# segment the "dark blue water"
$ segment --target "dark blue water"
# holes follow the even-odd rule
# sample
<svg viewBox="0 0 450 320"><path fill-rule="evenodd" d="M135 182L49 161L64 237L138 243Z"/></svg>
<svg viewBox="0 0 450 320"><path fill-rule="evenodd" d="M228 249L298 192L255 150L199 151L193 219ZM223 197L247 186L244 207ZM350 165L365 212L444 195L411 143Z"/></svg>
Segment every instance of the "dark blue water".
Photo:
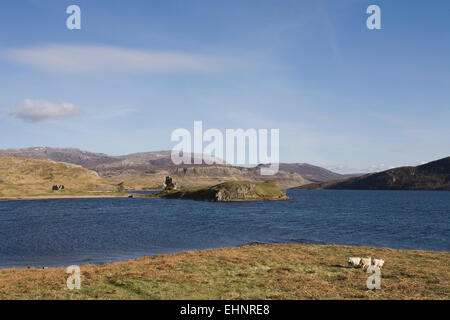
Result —
<svg viewBox="0 0 450 320"><path fill-rule="evenodd" d="M0 202L0 267L53 266L66 266L72 264L101 263L135 258L140 256L189 250L241 245L253 242L272 243L305 243L363 245L410 249L421 249L450 251L450 192L404 191L344 191L324 190L318 191L292 190L287 193L296 199L292 201L221 203L213 203L183 200L145 199L73 199Z"/></svg>

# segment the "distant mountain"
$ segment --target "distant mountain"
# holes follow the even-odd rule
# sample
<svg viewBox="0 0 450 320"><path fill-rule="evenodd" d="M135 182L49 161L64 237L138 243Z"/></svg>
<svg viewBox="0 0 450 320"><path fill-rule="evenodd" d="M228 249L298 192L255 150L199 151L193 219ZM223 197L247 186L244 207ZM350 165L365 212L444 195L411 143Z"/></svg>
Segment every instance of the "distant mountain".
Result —
<svg viewBox="0 0 450 320"><path fill-rule="evenodd" d="M337 180L344 179L351 177L362 175L363 174L339 174L318 166L313 165L305 163L279 163L279 169L283 171L288 172L298 173L306 179L312 182L324 182ZM259 165L259 167L263 167L268 165Z"/></svg>
<svg viewBox="0 0 450 320"><path fill-rule="evenodd" d="M368 174L358 177L335 181L309 184L299 187L301 189L357 189L380 190L450 190L450 157L446 157L426 164L415 167L410 166L391 169L377 173Z"/></svg>
<svg viewBox="0 0 450 320"><path fill-rule="evenodd" d="M123 168L138 167L165 167L174 166L171 157L171 151L161 151L137 153L120 156L112 156L101 153L95 153L72 148L32 147L23 149L14 149L0 150L0 156L7 157L17 157L37 159L47 159L55 161L70 163L82 166L89 169ZM194 162L194 158L199 158L199 155L191 154L191 161Z"/></svg>
<svg viewBox="0 0 450 320"><path fill-rule="evenodd" d="M96 166L111 163L118 161L115 157L100 153L94 153L72 148L61 148L39 147L31 147L33 148L19 149L14 149L0 150L0 156L5 157L18 157L36 159L47 159L60 162L70 163L82 166L89 169L95 168Z"/></svg>
<svg viewBox="0 0 450 320"><path fill-rule="evenodd" d="M174 166L174 163L172 162L171 155L172 151L157 151L153 152L147 152L137 153L125 155L114 157L115 161L113 162L106 162L95 167L92 169L104 170L102 169L127 168L137 168L142 167L149 168L147 167L158 168L165 168ZM202 165L207 165L204 161L205 159L217 162L217 163L224 162L222 159L216 158L212 156L203 156ZM201 155L196 154L187 154L188 157L190 155L191 163L194 163L195 160L201 158Z"/></svg>

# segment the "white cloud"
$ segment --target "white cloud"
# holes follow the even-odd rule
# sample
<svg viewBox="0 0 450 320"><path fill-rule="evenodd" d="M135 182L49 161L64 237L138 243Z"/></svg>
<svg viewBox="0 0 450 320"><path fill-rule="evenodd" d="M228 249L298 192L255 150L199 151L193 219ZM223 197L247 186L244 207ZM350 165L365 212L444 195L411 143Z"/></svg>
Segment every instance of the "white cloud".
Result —
<svg viewBox="0 0 450 320"><path fill-rule="evenodd" d="M90 46L50 45L48 46L10 50L2 55L9 60L50 71L77 73L88 72L135 72L158 73L187 72L211 72L225 70L234 62L228 59L178 52L153 51L132 49L108 46Z"/></svg>
<svg viewBox="0 0 450 320"><path fill-rule="evenodd" d="M51 119L66 118L78 115L81 111L79 107L71 103L67 102L58 103L54 103L42 100L25 99L22 103L15 106L11 111L11 115L26 121L35 122L43 121Z"/></svg>

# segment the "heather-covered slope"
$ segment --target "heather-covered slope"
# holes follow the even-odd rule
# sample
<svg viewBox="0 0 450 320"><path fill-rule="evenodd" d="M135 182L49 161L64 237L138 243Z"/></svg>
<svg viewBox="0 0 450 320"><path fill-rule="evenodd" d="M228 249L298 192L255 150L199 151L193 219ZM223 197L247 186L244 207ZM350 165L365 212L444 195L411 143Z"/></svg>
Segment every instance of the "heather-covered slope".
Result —
<svg viewBox="0 0 450 320"><path fill-rule="evenodd" d="M304 189L358 189L381 190L450 190L450 157L438 160L422 165L415 167L403 167L387 170L382 172L369 174L344 180L321 183L316 183L298 187Z"/></svg>

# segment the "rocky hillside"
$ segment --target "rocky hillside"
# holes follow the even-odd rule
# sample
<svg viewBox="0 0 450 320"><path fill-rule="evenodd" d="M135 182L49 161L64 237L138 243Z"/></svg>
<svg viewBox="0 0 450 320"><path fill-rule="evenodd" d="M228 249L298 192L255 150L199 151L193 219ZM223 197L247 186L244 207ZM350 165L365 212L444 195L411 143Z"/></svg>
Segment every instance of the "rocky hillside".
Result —
<svg viewBox="0 0 450 320"><path fill-rule="evenodd" d="M189 165L187 166L174 166L165 168L139 167L117 168L99 169L98 171L101 176L117 183L123 181L127 189L160 189L166 176L171 176L178 185L185 187L208 186L223 182L230 181L250 180L255 181L274 181L283 189L291 188L310 183L310 182L297 173L291 173L280 171L276 174L272 176L261 176L258 168L249 168L220 165Z"/></svg>
<svg viewBox="0 0 450 320"><path fill-rule="evenodd" d="M32 196L39 195L48 195L54 193L59 195L64 194L71 194L79 192L100 191L114 190L114 186L109 184L95 172L76 165L48 160L28 159L22 158L0 157L0 197ZM64 190L52 192L53 185L64 185Z"/></svg>
<svg viewBox="0 0 450 320"><path fill-rule="evenodd" d="M450 157L449 157L415 167L403 167L387 170L382 172L369 174L344 180L334 181L335 182L316 183L298 187L304 189L357 189L380 190L450 190Z"/></svg>
<svg viewBox="0 0 450 320"><path fill-rule="evenodd" d="M140 167L164 168L169 167L174 165L171 159L171 151L165 151L145 152L119 156L115 157L116 161L111 163L109 162L105 163L92 169L100 170L104 169L123 168L131 167L135 168ZM189 154L192 164L197 159L201 159L201 155L195 154ZM210 156L207 160L214 161L218 163L225 162L221 159ZM207 164L202 160L202 166Z"/></svg>
<svg viewBox="0 0 450 320"><path fill-rule="evenodd" d="M273 181L260 182L240 181L236 181L234 182L227 182L210 187L162 192L156 195L156 196L164 198L181 199L187 199L218 202L243 201L281 200L288 200L289 198L279 188Z"/></svg>

